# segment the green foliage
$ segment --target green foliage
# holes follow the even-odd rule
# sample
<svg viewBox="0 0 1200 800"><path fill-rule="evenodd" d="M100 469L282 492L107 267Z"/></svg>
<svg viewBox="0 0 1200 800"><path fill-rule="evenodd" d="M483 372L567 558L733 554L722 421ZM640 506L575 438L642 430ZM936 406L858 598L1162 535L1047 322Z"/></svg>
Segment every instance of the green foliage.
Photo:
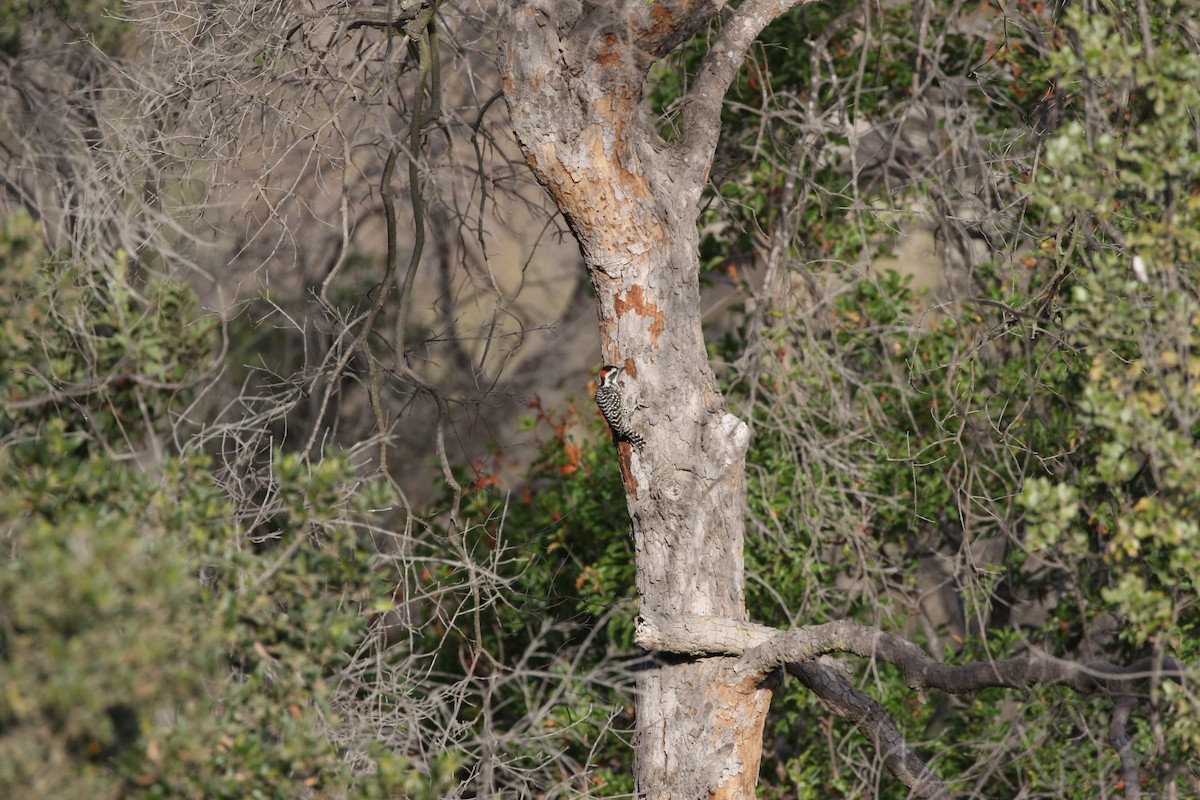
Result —
<svg viewBox="0 0 1200 800"><path fill-rule="evenodd" d="M1200 101L1200 56L1164 41L1147 54L1139 43L1122 39L1109 19L1072 14L1067 18L1080 37L1080 47L1059 53L1052 63L1061 82L1094 87L1109 114L1085 126L1072 124L1047 143L1047 171L1040 178L1035 208L1052 222L1063 222L1072 241L1059 258L1058 268L1072 272L1071 303L1063 318L1063 339L1089 368L1079 394L1078 450L1027 484L1021 499L1037 537L1030 547L1070 554L1085 547L1095 552L1108 578L1097 583L1099 598L1121 616L1128 652L1147 650L1195 663L1200 652L1193 634L1200 622L1200 523L1200 464L1196 455L1200 424L1200 359L1196 329L1200 321L1200 166L1194 124ZM1194 762L1200 735L1194 715L1173 687L1163 693L1172 698L1164 759Z"/></svg>
<svg viewBox="0 0 1200 800"><path fill-rule="evenodd" d="M30 42L49 39L64 30L71 40L86 39L106 52L114 53L118 50L129 24L120 20L118 13L121 8L120 0L56 0L51 11L46 3L35 0L1 0L0 5L0 52L14 58L19 58Z"/></svg>
<svg viewBox="0 0 1200 800"><path fill-rule="evenodd" d="M450 755L421 774L398 755L352 739L355 770L335 735L342 670L369 632L365 611L387 595L369 542L357 531L351 493L358 482L344 460L330 456L313 465L276 451L271 470L277 513L252 531L244 531L204 455L174 456L141 470L129 456L158 439L216 346L213 323L193 317L193 298L185 288L157 283L135 287L117 260L110 274L81 273L68 260L41 253L27 217L7 219L0 237L0 297L13 312L0 328L0 379L6 411L0 446L0 608L0 795L13 798L80 797L176 798L439 797L455 782L456 760Z"/></svg>
<svg viewBox="0 0 1200 800"><path fill-rule="evenodd" d="M326 523L296 533L300 546L282 560L278 547L254 555L240 549L227 506L200 459L169 463L165 477L154 480L101 456L62 461L62 427L52 424L41 442L46 459L15 461L12 450L2 451L9 478L0 493L9 559L0 573L0 602L11 611L0 636L0 786L5 797L108 796L159 798L341 797L353 786L354 797L437 797L456 767L448 761L435 776L421 780L392 753L370 751L371 775L354 777L326 731L336 720L330 704L338 672L366 630L359 609L377 590L352 530ZM314 493L312 484L295 477L280 487L311 498L302 506L313 520L332 516L345 488ZM200 570L211 576L213 588L203 589L196 577ZM323 467L344 472L344 466L329 458Z"/></svg>
<svg viewBox="0 0 1200 800"><path fill-rule="evenodd" d="M562 415L549 414L535 401L536 416L528 421L528 427L543 434L537 459L519 496L509 499L502 519L475 529L472 538L474 549L506 546L520 552L510 586L523 605L499 611L504 628L518 629L528 624L529 603L555 618L590 625L617 609L627 612L608 622L614 644L632 648L631 603L635 595L632 546L620 475L598 411L579 412L572 404ZM496 483L483 464L477 464L467 482L475 487L464 506L464 513L479 520L494 515L497 498L488 488Z"/></svg>
<svg viewBox="0 0 1200 800"><path fill-rule="evenodd" d="M868 167L851 153L861 143L849 141L841 124L824 125L824 120L879 123L889 136L896 132L895 121L913 112L914 87L929 93L962 82L964 72L987 85L988 96L977 100L981 135L1011 147L1010 127L1024 126L1047 90L1042 34L1014 24L1002 43L961 32L960 8L945 3L923 8L930 18L917 20L909 4L893 4L869 9L852 0L805 4L777 18L764 30L746 57L723 106L721 135L712 172L715 196L701 214L701 265L706 271L722 270L739 282L741 266L761 261L772 243L771 232L787 230L788 255L798 263L851 265L893 232L906 213L898 202L892 214L861 214L864 202L880 209L893 205L895 186L877 192L872 177L858 177ZM698 32L658 68L648 89L649 104L660 116L660 134L673 139L680 103L720 30L716 22ZM1038 28L1052 24L1041 6L1022 2L1022 22ZM939 31L932 49L917 36L922 24ZM872 165L887 152L866 153Z"/></svg>
<svg viewBox="0 0 1200 800"><path fill-rule="evenodd" d="M760 620L784 623L842 617L903 628L918 642L927 634L906 622L918 593L917 559L934 547L972 559L974 549L1003 545L1003 559L989 558L955 588L963 616L981 635L940 643L957 662L1020 653L1031 641L1057 654L1096 645L1100 621L1117 625L1117 636L1099 656L1121 663L1150 653L1195 663L1197 540L1197 377L1200 156L1195 127L1199 60L1174 29L1152 13L1152 45L1122 17L1073 12L1057 25L1030 6L1028 27L974 55L966 40L950 38L930 81L959 63L975 63L973 77L988 80L990 106L978 109L981 137L1005 145L995 162L1012 171L1013 185L1030 190L1014 240L1025 242L1013 262L974 264L970 299L921 315L925 300L892 273L864 279L838 266L827 306L804 320L782 310L766 317L753 367L731 383L730 394L743 399L757 431L748 464L753 539L747 542L748 602ZM1004 758L992 773L999 795L1065 792L1061 774L1035 765L1076 763L1106 781L1120 772L1111 749L1061 747L1061 743L1107 730L1109 708L1098 700L1075 713L1071 693L1035 691L1015 714L1002 691L914 708L908 689L884 671L864 675L876 696L906 727L919 750L920 731L949 734L928 746L942 775L973 775L983 749L1022 747L1028 759ZM773 703L774 741L787 743L765 761L764 776L779 775L778 795L845 793L851 788L831 778L847 756L817 735L791 742L798 732L840 727L805 697L786 692ZM803 206L799 259L845 258L868 247L885 253L883 214L867 224L836 199L870 184L841 190L818 168L802 178L815 201ZM784 172L760 166L720 192L749 212L741 231L760 225L749 246L769 240ZM1142 763L1195 761L1195 710L1173 683L1155 690L1171 709L1155 722L1169 733ZM810 68L780 56L771 90L814 80ZM728 363L747 363L737 336L718 357ZM1016 605L1043 606L1046 613L1019 621L1008 616ZM1063 796L1094 797L1097 784L1079 781ZM1040 145L1024 128L1029 121L1050 127ZM741 129L761 148L761 118ZM867 194L861 204L882 208L895 199ZM726 238L709 242L714 252L743 247ZM840 251L811 246L831 239L854 244ZM1037 146L1037 161L1019 151L1026 140ZM945 742L969 740L980 749L949 747ZM907 196L921 198L924 186L910 183ZM887 107L857 105L863 115Z"/></svg>
<svg viewBox="0 0 1200 800"><path fill-rule="evenodd" d="M636 616L633 548L620 476L606 425L592 404L582 413L572 405L562 414L547 413L536 400L527 428L537 432L542 443L519 496L498 498L493 488L498 482L482 462L458 479L471 489L461 511L465 520L472 520L465 545L473 561L487 567L498 583L488 588L503 599L480 613L477 627L465 625L446 630L432 620L421 648L439 652L438 665L452 677L460 668L464 652L487 664L486 673L511 676L489 692L497 711L474 721L510 731L529 731L502 756L506 764L540 765L548 748L570 762L587 765L587 774L576 776L594 796L622 796L633 791L631 753L626 743L633 709L627 660L634 657L633 622ZM471 607L471 592L480 590L478 572L465 569L462 560L448 559L430 577L430 591L443 598L444 607ZM562 696L559 701L547 705L547 692Z"/></svg>
<svg viewBox="0 0 1200 800"><path fill-rule="evenodd" d="M43 252L35 223L24 213L6 218L0 231L0 261L4 268L0 304L11 310L0 324L0 396L6 401L0 420L4 428L35 431L50 414L63 422L66 439L93 447L139 448L167 430L173 412L188 398L196 370L212 358L215 319L196 317L194 298L185 288L158 280L137 288L128 278L126 256L120 253L105 272L93 271Z"/></svg>
<svg viewBox="0 0 1200 800"><path fill-rule="evenodd" d="M160 521L137 514L152 502L155 488L148 480L130 481L131 475L104 457L70 458L72 446L60 422L53 420L35 447L0 450L0 525L9 555L0 571L0 604L6 612L0 639L0 784L5 797L117 796L121 783L106 766L112 764L131 781L145 757L153 715L174 708L187 709L203 697L202 675L216 670L213 642L189 636L200 633L190 621L199 605L199 591L182 549L168 547L154 532Z"/></svg>

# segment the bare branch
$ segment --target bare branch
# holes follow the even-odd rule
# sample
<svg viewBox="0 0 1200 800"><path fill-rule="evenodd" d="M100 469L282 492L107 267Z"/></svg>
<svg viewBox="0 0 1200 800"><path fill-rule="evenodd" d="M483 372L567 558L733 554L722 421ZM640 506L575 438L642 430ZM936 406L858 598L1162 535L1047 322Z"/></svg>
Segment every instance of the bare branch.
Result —
<svg viewBox="0 0 1200 800"><path fill-rule="evenodd" d="M792 7L807 3L811 0L749 0L736 9L707 55L696 79L685 98L681 116L682 137L679 143L680 153L687 174L694 176L694 194L688 198L693 203L699 200L700 191L704 185L720 133L721 108L725 95L740 69L746 52L765 27L778 16Z"/></svg>
<svg viewBox="0 0 1200 800"><path fill-rule="evenodd" d="M792 663L807 662L830 653L847 653L886 662L900 668L910 689L938 689L955 695L994 687L1025 688L1035 685L1062 685L1083 693L1127 693L1131 684L1154 676L1152 659L1141 659L1124 668L1097 660L1084 664L1041 654L963 665L949 665L934 660L919 647L894 634L842 620L784 631L737 620L698 617L671 619L643 609L638 629L638 645L647 649L696 655L717 654L742 656L742 668L764 672ZM1184 673L1180 665L1166 659L1159 677L1181 679Z"/></svg>
<svg viewBox="0 0 1200 800"><path fill-rule="evenodd" d="M1135 702L1130 684L1153 677L1182 679L1182 668L1171 660L1157 673L1150 658L1122 668L1105 662L1082 664L1038 654L998 661L957 666L938 663L917 646L900 637L879 630L842 621L781 631L750 622L706 617L671 618L643 609L638 623L637 642L642 648L692 655L741 655L737 669L768 673L783 666L840 717L854 724L871 742L891 773L921 798L950 798L947 788L909 746L893 720L879 704L852 686L825 657L832 653L848 653L889 663L901 669L908 687L918 690L932 688L956 694L994 687L1024 688L1035 685L1063 685L1083 693L1103 693L1117 696L1108 737L1120 756L1127 798L1137 799L1137 766L1126 727Z"/></svg>
<svg viewBox="0 0 1200 800"><path fill-rule="evenodd" d="M787 665L787 671L817 695L827 707L840 717L855 725L871 743L892 775L912 790L915 796L923 798L950 798L949 791L938 777L908 745L898 727L884 708L864 693L853 687L836 669L823 658L807 663L794 663Z"/></svg>
<svg viewBox="0 0 1200 800"><path fill-rule="evenodd" d="M1126 800L1140 800L1140 784L1139 769L1133 751L1133 742L1127 731L1127 726L1136 701L1132 696L1127 695L1119 698L1114 706L1109 728L1109 740L1117 753L1120 762Z"/></svg>

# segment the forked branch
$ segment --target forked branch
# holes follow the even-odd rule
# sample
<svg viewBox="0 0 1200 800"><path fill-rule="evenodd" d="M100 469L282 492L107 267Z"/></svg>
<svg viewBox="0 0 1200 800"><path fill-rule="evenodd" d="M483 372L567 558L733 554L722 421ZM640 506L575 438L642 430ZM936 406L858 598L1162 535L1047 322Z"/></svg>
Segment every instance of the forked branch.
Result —
<svg viewBox="0 0 1200 800"><path fill-rule="evenodd" d="M1149 657L1123 667L1100 661L1082 663L1037 653L1007 659L961 665L942 664L903 637L842 620L784 631L739 620L704 617L669 618L644 609L638 623L636 644L646 649L695 656L739 656L735 672L753 671L766 674L782 666L817 695L830 709L857 727L870 740L892 774L922 798L950 797L946 787L908 746L895 723L880 705L854 687L824 655L845 653L889 663L900 670L907 685L914 690L937 689L954 695L996 687L1022 689L1037 685L1060 685L1085 694L1102 694L1115 698L1110 737L1122 760L1123 772L1128 776L1137 773L1125 728L1134 702L1137 685L1149 679L1184 680L1183 666L1168 658L1158 665Z"/></svg>

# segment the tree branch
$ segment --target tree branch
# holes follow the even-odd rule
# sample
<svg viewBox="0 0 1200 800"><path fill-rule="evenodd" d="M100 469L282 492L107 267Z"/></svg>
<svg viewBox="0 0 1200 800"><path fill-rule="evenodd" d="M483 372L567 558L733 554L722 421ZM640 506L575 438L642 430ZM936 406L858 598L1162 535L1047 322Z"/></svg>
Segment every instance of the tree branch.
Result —
<svg viewBox="0 0 1200 800"><path fill-rule="evenodd" d="M1126 695L1121 697L1115 702L1109 728L1109 741L1116 751L1119 759L1126 800L1140 800L1140 780L1139 769L1133 751L1133 742L1126 729L1136 701L1132 696Z"/></svg>
<svg viewBox="0 0 1200 800"><path fill-rule="evenodd" d="M643 609L639 623L637 644L646 649L693 655L741 655L741 668L763 672L791 663L811 661L822 655L841 652L876 659L899 667L908 686L914 690L937 689L956 695L993 687L1024 688L1035 685L1062 685L1083 693L1126 694L1131 685L1154 675L1152 658L1141 659L1125 667L1099 661L1081 663L1036 653L1002 660L961 665L944 664L933 659L920 648L899 636L842 620L783 631L752 623L714 618L668 618ZM1158 678L1182 679L1183 667L1168 658Z"/></svg>
<svg viewBox="0 0 1200 800"><path fill-rule="evenodd" d="M691 201L697 202L704 185L720 133L721 109L724 97L741 67L745 54L763 29L782 13L795 6L808 3L813 0L746 0L732 12L721 33L707 54L699 72L684 100L680 127L683 132L678 147L678 153L688 174L699 176Z"/></svg>
<svg viewBox="0 0 1200 800"><path fill-rule="evenodd" d="M916 690L931 688L958 694L994 687L1025 688L1035 685L1063 685L1085 694L1102 693L1116 698L1108 736L1120 759L1128 800L1136 800L1140 795L1137 785L1138 769L1126 727L1135 702L1132 684L1151 678L1182 679L1182 666L1167 658L1159 671L1148 657L1123 668L1098 660L1084 664L1040 654L958 666L939 663L914 644L898 636L842 620L784 631L740 620L705 617L670 618L642 608L637 629L636 644L648 650L694 655L733 655L742 657L735 671L751 670L766 674L782 666L818 696L838 716L850 722L869 739L891 773L921 798L947 798L951 796L942 782L909 747L895 723L880 705L850 684L827 654L846 653L886 662L900 669L908 686Z"/></svg>
<svg viewBox="0 0 1200 800"><path fill-rule="evenodd" d="M952 796L940 779L908 745L898 727L884 708L864 693L853 687L826 658L820 658L811 662L787 664L786 670L817 695L831 711L851 723L866 736L882 759L889 772L911 790L916 797L944 799Z"/></svg>

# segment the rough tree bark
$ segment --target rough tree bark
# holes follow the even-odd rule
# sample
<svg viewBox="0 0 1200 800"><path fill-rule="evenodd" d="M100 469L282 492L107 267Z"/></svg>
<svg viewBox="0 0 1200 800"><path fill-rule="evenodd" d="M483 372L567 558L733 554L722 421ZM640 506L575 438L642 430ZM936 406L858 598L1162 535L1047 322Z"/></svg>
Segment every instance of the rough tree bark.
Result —
<svg viewBox="0 0 1200 800"><path fill-rule="evenodd" d="M529 165L557 203L580 244L596 294L604 361L625 367L625 389L639 400L631 421L648 443L639 453L621 443L620 458L635 542L640 606L658 613L744 619L743 564L743 468L748 439L747 426L729 412L709 367L700 321L696 216L718 135L722 99L750 44L766 24L796 0L748 0L725 14L722 31L686 99L679 138L664 142L646 113L642 90L650 67L724 9L721 0L590 3L545 0L513 4L505 29L504 89L513 125ZM693 797L748 798L754 796L770 689L760 686L761 674L734 674L735 659L660 656L638 676L636 774L640 793L650 798Z"/></svg>

